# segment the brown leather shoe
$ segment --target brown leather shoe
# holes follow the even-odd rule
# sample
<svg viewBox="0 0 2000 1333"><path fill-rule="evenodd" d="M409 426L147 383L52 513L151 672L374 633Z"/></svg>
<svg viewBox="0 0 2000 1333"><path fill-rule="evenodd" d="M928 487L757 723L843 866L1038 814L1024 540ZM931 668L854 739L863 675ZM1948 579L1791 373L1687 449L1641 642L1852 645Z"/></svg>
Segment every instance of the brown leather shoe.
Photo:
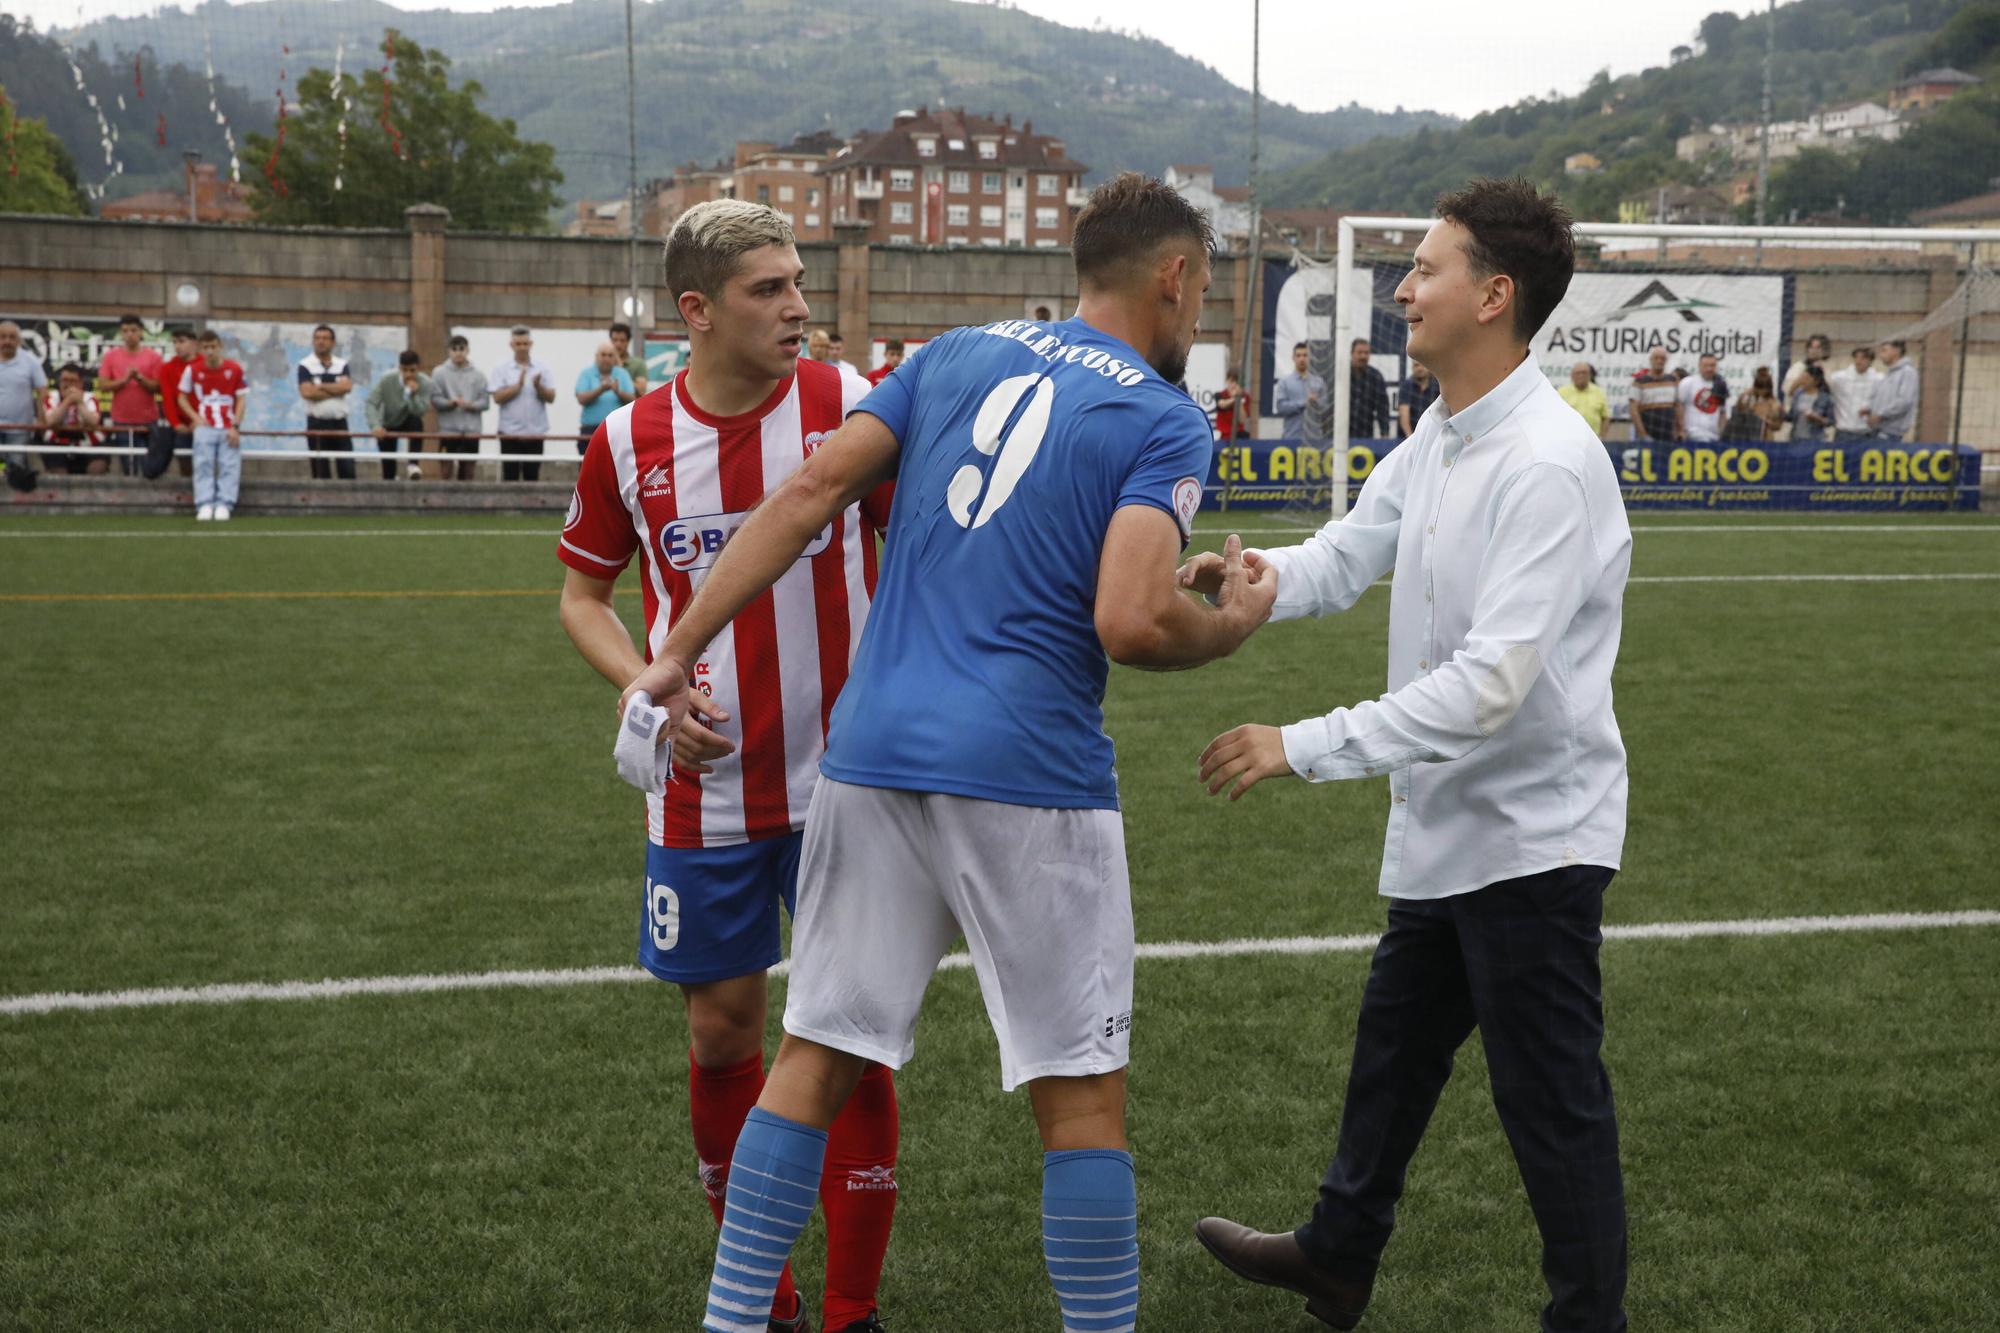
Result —
<svg viewBox="0 0 2000 1333"><path fill-rule="evenodd" d="M1291 1233L1264 1234L1219 1217L1207 1217L1196 1224L1196 1238L1226 1269L1252 1282L1287 1289L1307 1297L1307 1312L1334 1328L1346 1330L1356 1327L1368 1302L1373 1284L1340 1280L1311 1263Z"/></svg>

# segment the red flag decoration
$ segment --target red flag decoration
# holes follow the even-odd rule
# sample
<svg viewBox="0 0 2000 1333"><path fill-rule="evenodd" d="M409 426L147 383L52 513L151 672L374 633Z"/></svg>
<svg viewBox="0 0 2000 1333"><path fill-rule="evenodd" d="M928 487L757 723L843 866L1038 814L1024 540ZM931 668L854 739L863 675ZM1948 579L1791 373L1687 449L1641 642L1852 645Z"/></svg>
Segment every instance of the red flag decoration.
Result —
<svg viewBox="0 0 2000 1333"><path fill-rule="evenodd" d="M281 64L277 90L277 113L275 137L272 150L263 167L264 173L274 192L281 197L288 197L289 189L278 170L279 161L287 129L286 68ZM289 55L289 45L281 45L282 53Z"/></svg>
<svg viewBox="0 0 2000 1333"><path fill-rule="evenodd" d="M166 119L163 111L158 116L156 126L156 144L163 147L167 145L167 138Z"/></svg>
<svg viewBox="0 0 2000 1333"><path fill-rule="evenodd" d="M0 111L5 113L7 124L5 139L8 156L8 173L10 177L18 177L18 162L15 143L15 131L18 117L4 90L0 90Z"/></svg>
<svg viewBox="0 0 2000 1333"><path fill-rule="evenodd" d="M381 68L382 92L382 105L380 123L391 141L392 148L399 160L407 160L401 134L391 118L391 74L393 63L393 39L386 36L383 45L384 63Z"/></svg>
<svg viewBox="0 0 2000 1333"><path fill-rule="evenodd" d="M145 95L144 91L141 58L135 55L134 60L134 81L138 98L144 99Z"/></svg>

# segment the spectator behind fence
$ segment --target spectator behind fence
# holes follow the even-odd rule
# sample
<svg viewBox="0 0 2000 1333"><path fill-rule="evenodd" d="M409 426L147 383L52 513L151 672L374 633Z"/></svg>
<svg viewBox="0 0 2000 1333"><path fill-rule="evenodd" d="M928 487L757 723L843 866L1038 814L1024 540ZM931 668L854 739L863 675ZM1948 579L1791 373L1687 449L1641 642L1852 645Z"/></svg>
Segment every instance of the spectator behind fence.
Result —
<svg viewBox="0 0 2000 1333"><path fill-rule="evenodd" d="M1610 418L1610 407L1605 392L1597 382L1595 368L1588 363L1580 361L1573 366L1569 383L1558 388L1558 395L1582 417L1601 441L1605 436Z"/></svg>
<svg viewBox="0 0 2000 1333"><path fill-rule="evenodd" d="M101 446L105 441L102 431L103 417L95 396L86 386L85 372L79 364L69 363L59 368L56 385L48 390L44 407L45 442L52 446L83 447ZM110 459L77 453L52 453L44 456L48 471L75 474L101 475L108 471Z"/></svg>
<svg viewBox="0 0 2000 1333"><path fill-rule="evenodd" d="M487 383L493 402L499 405L498 423L503 481L539 481L540 461L514 461L524 455L539 459L548 430L547 405L556 399L552 372L546 364L532 357L533 336L526 326L516 325L510 332L511 359L494 368Z"/></svg>
<svg viewBox="0 0 2000 1333"><path fill-rule="evenodd" d="M1232 365L1226 372L1225 385L1216 397L1215 412L1215 428L1219 439L1228 440L1244 437L1247 433L1245 429L1245 410L1247 406L1238 368Z"/></svg>
<svg viewBox="0 0 2000 1333"><path fill-rule="evenodd" d="M163 364L160 378L162 415L172 434L172 446L176 453L179 474L184 477L192 476L192 437L193 423L181 410L179 388L187 370L198 360L196 337L192 329L177 325L170 333L173 356Z"/></svg>
<svg viewBox="0 0 2000 1333"><path fill-rule="evenodd" d="M1279 380L1275 389L1274 408L1283 421L1283 434L1286 439L1302 440L1307 438L1308 415L1317 416L1323 405L1326 387L1323 379L1309 370L1309 354L1307 342L1301 341L1293 349L1293 371ZM1324 438L1316 429L1314 438Z"/></svg>
<svg viewBox="0 0 2000 1333"><path fill-rule="evenodd" d="M185 372L179 390L183 414L193 422L194 489L198 521L229 521L238 499L242 465L239 427L247 391L245 376L239 364L223 358L221 338L213 329L203 331L198 340L199 360Z"/></svg>
<svg viewBox="0 0 2000 1333"><path fill-rule="evenodd" d="M891 338L885 341L883 365L870 371L865 377L871 385L877 385L903 363L905 352L905 343L900 339Z"/></svg>
<svg viewBox="0 0 2000 1333"><path fill-rule="evenodd" d="M1809 367L1823 364L1830 354L1831 346L1829 335L1823 334L1812 334L1808 339L1804 355L1789 368L1782 383L1780 395L1789 401L1803 387L1810 383Z"/></svg>
<svg viewBox="0 0 2000 1333"><path fill-rule="evenodd" d="M448 342L449 358L432 372L432 405L437 413L438 432L444 439L428 442L426 448L445 453L478 453L483 413L491 402L486 376L469 359L469 342L463 335L454 335ZM459 481L472 480L477 464L469 458L456 461L440 460L438 480L450 480L455 473Z"/></svg>
<svg viewBox="0 0 2000 1333"><path fill-rule="evenodd" d="M1352 342L1350 350L1350 438L1382 439L1391 438L1392 422L1386 381L1383 375L1369 364L1372 349L1366 339L1357 338Z"/></svg>
<svg viewBox="0 0 2000 1333"><path fill-rule="evenodd" d="M1713 354L1704 354L1699 360L1697 374L1687 376L1676 386L1680 413L1680 438L1692 442L1713 442L1719 440L1730 392L1726 382L1719 372L1719 359Z"/></svg>
<svg viewBox="0 0 2000 1333"><path fill-rule="evenodd" d="M805 344L805 353L808 358L817 362L827 362L830 357L831 340L825 329L811 329Z"/></svg>
<svg viewBox="0 0 2000 1333"><path fill-rule="evenodd" d="M422 444L409 438L424 433L425 416L436 386L421 370L419 353L407 349L399 355L397 370L383 376L371 388L365 402L366 419L380 451L382 480L395 480L407 443L417 444L412 453L421 452ZM407 461L407 479L421 480L423 470L413 457Z"/></svg>
<svg viewBox="0 0 2000 1333"><path fill-rule="evenodd" d="M1669 443L1679 439L1678 377L1667 370L1668 353L1663 347L1655 347L1649 354L1649 366L1634 375L1629 401L1634 439Z"/></svg>
<svg viewBox="0 0 2000 1333"><path fill-rule="evenodd" d="M1871 416L1876 394L1883 377L1874 367L1874 351L1864 345L1851 351L1851 365L1834 372L1827 379L1835 407L1835 439L1841 443L1868 439L1872 433Z"/></svg>
<svg viewBox="0 0 2000 1333"><path fill-rule="evenodd" d="M844 336L837 331L830 331L828 337L829 363L839 369L857 374L860 373L844 358Z"/></svg>
<svg viewBox="0 0 2000 1333"><path fill-rule="evenodd" d="M161 420L160 393L165 362L157 351L144 345L144 324L136 313L121 316L119 327L119 344L104 352L96 380L97 392L111 394L111 442L130 447L146 447L153 427ZM123 454L121 471L130 474L138 471L138 456Z"/></svg>
<svg viewBox="0 0 2000 1333"><path fill-rule="evenodd" d="M10 485L26 479L28 464L23 447L30 441L31 429L39 429L46 420L43 395L48 386L46 373L39 359L21 352L21 329L13 320L0 320L0 446L4 446Z"/></svg>
<svg viewBox="0 0 2000 1333"><path fill-rule="evenodd" d="M588 438L607 417L621 405L634 401L637 395L630 374L619 362L614 343L607 341L597 347L593 365L581 371L575 386L575 396L581 407L581 432L585 439L578 441L578 455L582 454L587 446Z"/></svg>
<svg viewBox="0 0 2000 1333"><path fill-rule="evenodd" d="M354 387L348 361L334 353L336 336L332 327L323 323L312 330L312 352L297 364L296 378L299 395L306 403L307 444L309 452L352 455L352 440L349 431L349 395ZM356 471L351 456L338 457L330 469L327 459L312 457L310 468L312 478L353 480Z"/></svg>
<svg viewBox="0 0 2000 1333"><path fill-rule="evenodd" d="M1826 374L1820 363L1808 362L1803 382L1790 394L1788 416L1792 424L1791 438L1792 442L1818 442L1826 439L1828 430L1834 423L1836 410Z"/></svg>
<svg viewBox="0 0 2000 1333"><path fill-rule="evenodd" d="M609 326L608 335L614 347L617 361L626 371L632 383L635 396L642 396L650 389L649 368L643 354L635 354L632 350L633 335L630 326L623 322L614 322Z"/></svg>
<svg viewBox="0 0 2000 1333"><path fill-rule="evenodd" d="M1759 366L1754 370L1752 384L1749 390L1737 396L1722 430L1722 438L1727 441L1761 443L1774 439L1785 417L1785 410L1776 393L1771 370L1766 366Z"/></svg>
<svg viewBox="0 0 2000 1333"><path fill-rule="evenodd" d="M1439 395L1439 385L1427 366L1413 359L1409 363L1411 373L1399 384L1397 414L1401 437L1406 438L1414 432L1415 426Z"/></svg>
<svg viewBox="0 0 2000 1333"><path fill-rule="evenodd" d="M1909 439L1914 430L1920 387L1917 369L1905 358L1906 346L1902 340L1881 342L1879 360L1881 380L1876 388L1868 419L1874 435L1887 442L1901 442Z"/></svg>

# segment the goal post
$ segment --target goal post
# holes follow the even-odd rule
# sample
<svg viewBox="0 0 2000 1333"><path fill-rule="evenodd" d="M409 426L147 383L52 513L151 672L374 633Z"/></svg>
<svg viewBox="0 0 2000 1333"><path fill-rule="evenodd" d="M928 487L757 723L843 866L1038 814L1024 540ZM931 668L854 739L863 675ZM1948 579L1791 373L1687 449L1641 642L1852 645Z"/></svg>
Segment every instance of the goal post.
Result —
<svg viewBox="0 0 2000 1333"><path fill-rule="evenodd" d="M1595 240L1650 239L1662 242L1700 240L1722 243L1756 242L1761 253L1763 244L1821 247L1832 245L1889 246L1920 252L1926 246L1951 245L1969 274L1979 246L1994 247L2000 233L1974 228L1915 228L1825 227L1588 222L1575 225L1578 238ZM1361 289L1361 271L1355 267L1357 236L1362 233L1424 233L1437 219L1362 216L1341 218L1338 223L1332 339L1335 370L1332 418L1329 431L1331 450L1331 513L1343 517L1347 508L1352 388L1345 361L1353 338L1369 328L1367 314L1373 310L1372 278L1369 283L1369 310L1361 311L1355 294ZM1788 349L1780 348L1770 354L1775 363ZM1793 341L1802 346L1802 335L1795 333Z"/></svg>

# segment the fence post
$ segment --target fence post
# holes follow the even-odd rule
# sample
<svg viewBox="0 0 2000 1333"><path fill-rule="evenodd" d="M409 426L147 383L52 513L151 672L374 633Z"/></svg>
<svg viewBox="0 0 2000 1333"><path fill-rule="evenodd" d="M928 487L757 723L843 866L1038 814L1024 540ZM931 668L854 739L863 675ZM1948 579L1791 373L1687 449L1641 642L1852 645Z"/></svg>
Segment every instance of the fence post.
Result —
<svg viewBox="0 0 2000 1333"><path fill-rule="evenodd" d="M1909 439L1924 441L1948 441L1957 424L1953 419L1953 389L1957 371L1956 344L1959 331L1955 325L1934 329L1917 345L1906 350L1918 354L1920 373L1919 413ZM1929 270L1925 309L1934 312L1951 297L1959 282L1958 259L1956 253L1924 257Z"/></svg>
<svg viewBox="0 0 2000 1333"><path fill-rule="evenodd" d="M870 235L873 224L857 220L845 220L832 223L837 245L837 320L835 327L853 347L849 362L865 372L873 364L872 337L870 318Z"/></svg>
<svg viewBox="0 0 2000 1333"><path fill-rule="evenodd" d="M410 292L408 346L418 352L426 369L445 361L448 332L444 299L445 287L445 228L450 214L444 207L432 204L415 204L404 211L410 235Z"/></svg>

